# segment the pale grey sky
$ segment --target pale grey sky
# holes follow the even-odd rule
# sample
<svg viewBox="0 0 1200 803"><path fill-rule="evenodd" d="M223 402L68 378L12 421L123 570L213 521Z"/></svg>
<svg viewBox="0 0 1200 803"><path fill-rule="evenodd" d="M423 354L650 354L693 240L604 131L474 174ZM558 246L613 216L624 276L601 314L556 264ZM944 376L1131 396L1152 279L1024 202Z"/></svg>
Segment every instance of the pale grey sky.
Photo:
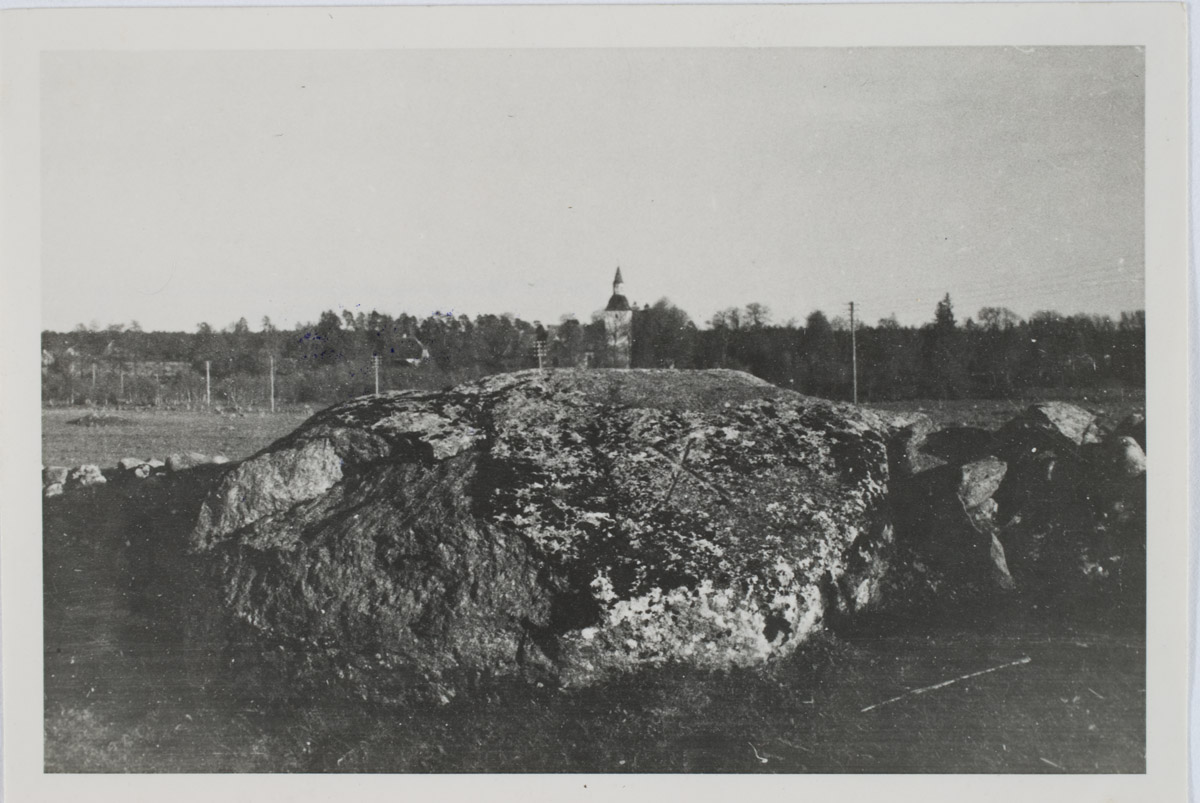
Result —
<svg viewBox="0 0 1200 803"><path fill-rule="evenodd" d="M315 319L322 310L505 312L550 322L569 312L585 319L605 303L614 267L621 265L631 300L646 304L666 295L702 325L717 309L758 300L779 319L802 318L815 308L837 316L852 299L868 323L895 312L904 324L931 320L936 300L949 291L960 319L986 306L1114 314L1143 306L1143 57L1137 48L883 48L317 52L96 52L47 54L43 61L43 327L62 331L82 322L139 322L147 329L193 329L200 320L221 327L244 315L255 329L264 314L282 326Z"/></svg>

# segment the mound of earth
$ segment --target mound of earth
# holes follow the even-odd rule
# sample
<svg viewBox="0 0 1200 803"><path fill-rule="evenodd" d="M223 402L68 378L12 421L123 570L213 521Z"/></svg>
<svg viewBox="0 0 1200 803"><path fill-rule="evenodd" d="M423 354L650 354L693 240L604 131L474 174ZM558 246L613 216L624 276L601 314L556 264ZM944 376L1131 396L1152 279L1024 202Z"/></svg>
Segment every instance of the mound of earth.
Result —
<svg viewBox="0 0 1200 803"><path fill-rule="evenodd" d="M128 419L113 415L101 413L90 413L82 417L68 421L69 424L78 426L95 427L115 426L129 424L133 423Z"/></svg>
<svg viewBox="0 0 1200 803"><path fill-rule="evenodd" d="M400 392L359 398L319 413L290 435L227 472L202 507L190 548L214 566L226 613L264 650L315 676L346 678L359 693L385 697L417 685L450 690L479 677L518 675L581 685L622 670L674 661L710 668L751 665L788 653L814 631L831 605L852 610L873 604L891 535L887 495L889 442L897 429L869 411L801 396L735 371L529 371L497 376L441 392Z"/></svg>

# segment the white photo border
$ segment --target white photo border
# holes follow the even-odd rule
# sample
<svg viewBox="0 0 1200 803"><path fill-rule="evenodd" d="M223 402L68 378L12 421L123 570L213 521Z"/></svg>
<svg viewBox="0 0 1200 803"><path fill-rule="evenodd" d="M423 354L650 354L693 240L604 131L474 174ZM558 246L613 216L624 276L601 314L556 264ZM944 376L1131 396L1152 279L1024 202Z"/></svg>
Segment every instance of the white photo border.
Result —
<svg viewBox="0 0 1200 803"><path fill-rule="evenodd" d="M1189 631L1188 560L1188 306L1187 35L1185 6L1171 3L955 3L949 4L816 5L319 7L58 9L6 10L0 17L0 316L5 347L0 354L0 607L3 647L4 790L9 800L302 800L352 796L361 801L406 797L491 800L726 799L732 795L781 796L845 795L893 800L1054 801L1142 801L1182 799L1186 792ZM1146 205L1147 421L1153 456L1148 495L1147 773L1127 776L916 775L654 776L578 775L317 776L305 775L60 775L43 773L43 721L40 484L31 466L40 463L40 270L39 65L42 52L61 50L349 50L409 48L800 47L1133 45L1146 48Z"/></svg>

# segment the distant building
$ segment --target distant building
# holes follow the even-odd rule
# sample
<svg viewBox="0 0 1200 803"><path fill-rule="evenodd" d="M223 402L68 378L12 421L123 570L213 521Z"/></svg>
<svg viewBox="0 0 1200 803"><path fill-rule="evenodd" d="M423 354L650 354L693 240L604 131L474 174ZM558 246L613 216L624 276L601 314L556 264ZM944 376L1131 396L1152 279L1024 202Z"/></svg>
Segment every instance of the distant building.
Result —
<svg viewBox="0 0 1200 803"><path fill-rule="evenodd" d="M624 294L623 279L618 266L613 283L613 292L604 311L605 332L608 355L607 364L615 368L629 368L631 364L632 316L633 312L628 300Z"/></svg>

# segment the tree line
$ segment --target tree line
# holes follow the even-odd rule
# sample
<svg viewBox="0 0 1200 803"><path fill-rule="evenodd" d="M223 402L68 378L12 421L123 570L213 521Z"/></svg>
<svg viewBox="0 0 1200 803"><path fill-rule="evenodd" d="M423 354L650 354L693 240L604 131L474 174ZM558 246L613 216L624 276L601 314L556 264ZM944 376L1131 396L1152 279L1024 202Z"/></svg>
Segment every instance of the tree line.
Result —
<svg viewBox="0 0 1200 803"><path fill-rule="evenodd" d="M491 374L537 367L539 341L546 367L605 367L611 364L602 316L585 323L569 316L548 327L510 315L467 316L438 313L423 317L347 311L324 311L316 321L281 330L265 317L255 332L244 318L220 330L201 322L194 332L147 332L137 325L79 326L69 333L43 332L42 395L47 404L199 405L210 392L213 404L259 408L268 405L273 381L276 403L319 405L374 391L377 371L381 390L439 388ZM1144 311L1125 312L1118 317L1037 312L1025 320L1004 307L986 307L960 322L948 295L938 303L928 324L902 327L894 316L854 327L860 401L1014 397L1041 389L1145 386ZM720 311L701 327L666 298L632 312L633 367L734 368L811 395L848 400L853 385L850 324L814 310L804 322L773 323L769 308L759 302Z"/></svg>

